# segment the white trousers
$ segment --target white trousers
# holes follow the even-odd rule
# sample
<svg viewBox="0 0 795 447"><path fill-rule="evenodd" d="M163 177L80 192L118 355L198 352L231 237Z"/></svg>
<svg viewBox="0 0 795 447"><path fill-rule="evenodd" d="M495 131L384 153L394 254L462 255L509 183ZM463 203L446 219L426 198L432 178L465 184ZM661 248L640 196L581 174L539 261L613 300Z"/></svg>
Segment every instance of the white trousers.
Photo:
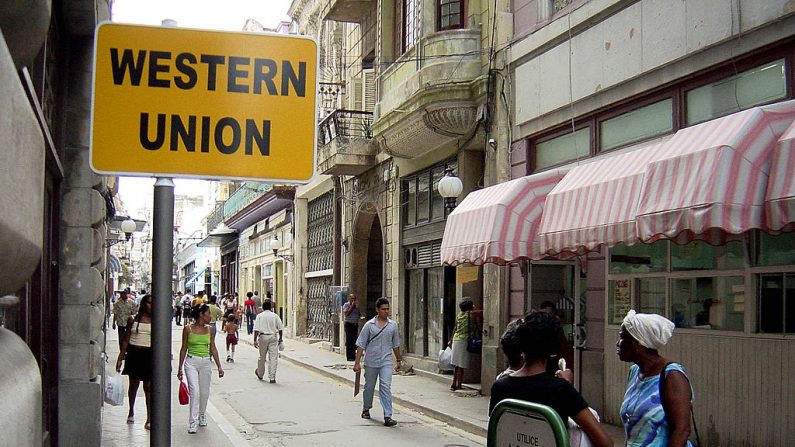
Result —
<svg viewBox="0 0 795 447"><path fill-rule="evenodd" d="M189 423L194 422L198 424L199 414L205 414L209 397L210 384L212 371L212 357L197 357L189 355L186 359L184 365L184 371L187 381L190 393L190 408Z"/></svg>
<svg viewBox="0 0 795 447"><path fill-rule="evenodd" d="M264 376L264 372L266 359L266 354L268 357L268 374L270 379L275 381L278 363L278 334L273 334L263 335L265 334L259 336L259 353L258 366L256 371L257 375L261 377Z"/></svg>

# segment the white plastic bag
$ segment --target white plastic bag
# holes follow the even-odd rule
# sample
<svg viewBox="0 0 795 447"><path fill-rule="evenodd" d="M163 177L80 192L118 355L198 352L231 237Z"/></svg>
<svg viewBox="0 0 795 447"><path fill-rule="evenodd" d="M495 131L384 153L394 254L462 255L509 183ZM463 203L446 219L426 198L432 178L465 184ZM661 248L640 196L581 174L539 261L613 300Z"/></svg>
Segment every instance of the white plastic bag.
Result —
<svg viewBox="0 0 795 447"><path fill-rule="evenodd" d="M109 404L115 406L122 406L124 402L124 386L122 377L118 374L106 376L106 384L105 388L104 401Z"/></svg>
<svg viewBox="0 0 795 447"><path fill-rule="evenodd" d="M572 419L568 417L568 428L570 443L570 447L593 447L593 445L588 437L579 425ZM599 423L600 422L600 418L598 414L594 409L589 407L589 409Z"/></svg>
<svg viewBox="0 0 795 447"><path fill-rule="evenodd" d="M445 350L440 350L439 354L438 367L440 371L452 371L454 368L451 363L452 357L452 349L448 346Z"/></svg>
<svg viewBox="0 0 795 447"><path fill-rule="evenodd" d="M278 344L278 351L284 351L285 349L285 345L283 341L280 341Z"/></svg>

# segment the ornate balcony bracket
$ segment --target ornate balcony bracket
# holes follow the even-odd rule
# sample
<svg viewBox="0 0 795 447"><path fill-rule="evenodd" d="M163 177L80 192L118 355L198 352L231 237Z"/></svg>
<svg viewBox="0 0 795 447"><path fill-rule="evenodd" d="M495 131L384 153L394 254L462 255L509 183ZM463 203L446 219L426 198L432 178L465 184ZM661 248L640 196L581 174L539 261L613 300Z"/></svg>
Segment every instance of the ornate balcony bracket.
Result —
<svg viewBox="0 0 795 447"><path fill-rule="evenodd" d="M403 158L415 158L454 140L468 136L474 131L478 117L478 105L473 101L465 100L456 102L435 103L423 110L416 111L381 133L380 143L383 150L391 155Z"/></svg>

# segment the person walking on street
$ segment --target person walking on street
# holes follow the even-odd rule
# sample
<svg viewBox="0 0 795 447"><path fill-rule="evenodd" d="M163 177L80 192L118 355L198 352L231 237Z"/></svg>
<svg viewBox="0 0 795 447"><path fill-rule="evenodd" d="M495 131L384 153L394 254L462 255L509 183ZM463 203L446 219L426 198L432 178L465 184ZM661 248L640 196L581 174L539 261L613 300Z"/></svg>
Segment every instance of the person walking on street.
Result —
<svg viewBox="0 0 795 447"><path fill-rule="evenodd" d="M452 338L448 344L452 349L452 360L451 362L454 367L453 382L450 388L451 392L462 388L463 376L465 368L469 367L470 356L467 347L469 337L481 334L482 310L475 310L474 304L470 298L464 297L459 305L460 312L456 318L456 322Z"/></svg>
<svg viewBox="0 0 795 447"><path fill-rule="evenodd" d="M120 349L125 338L127 325L129 318L137 314L138 310L138 305L129 296L128 292L122 291L113 306L114 320L113 325L113 329L118 328L118 338Z"/></svg>
<svg viewBox="0 0 795 447"><path fill-rule="evenodd" d="M175 296L173 300L173 311L175 322L177 326L181 326L182 316L183 311L182 310L182 292L177 291Z"/></svg>
<svg viewBox="0 0 795 447"><path fill-rule="evenodd" d="M187 292L181 297L181 302L183 314L183 324L186 326L190 324L191 305L192 299L191 295Z"/></svg>
<svg viewBox="0 0 795 447"><path fill-rule="evenodd" d="M212 361L216 362L219 378L224 377L224 371L220 363L216 347L212 337L211 330L208 326L211 318L210 307L206 304L200 304L192 309L191 314L194 323L183 328L182 339L177 376L181 382L183 375L183 366L190 393L190 405L188 433L193 434L197 432L197 428L207 426L206 411L210 387Z"/></svg>
<svg viewBox="0 0 795 447"><path fill-rule="evenodd" d="M278 364L278 346L283 340L283 325L282 321L278 315L271 311L272 302L266 299L262 305L263 311L256 318L254 325L254 347L259 349L259 354L258 365L255 370L255 374L259 380L263 380L265 369L266 354L268 357L268 373L270 383L275 383Z"/></svg>
<svg viewBox="0 0 795 447"><path fill-rule="evenodd" d="M396 359L395 370L399 370L402 361L400 351L400 342L396 323L389 318L390 306L388 299L383 297L376 301L377 316L365 323L356 342L357 348L353 371L358 373L361 369L361 358L364 353L365 385L363 395L363 410L360 416L364 419L370 419L370 409L372 408L376 381L379 381L379 398L384 414L384 425L390 427L398 424L392 417L393 410L392 405L391 385L392 379L392 354Z"/></svg>
<svg viewBox="0 0 795 447"><path fill-rule="evenodd" d="M129 317L126 325L128 329L121 344L120 352L116 364L116 371L128 376L129 380L128 400L129 408L127 423L131 425L134 421L134 407L138 389L141 382L143 382L147 413L144 429L150 430L151 408L152 354L151 341L152 296L148 294L142 297L139 309L136 315ZM124 369L122 372L122 363L124 363Z"/></svg>
<svg viewBox="0 0 795 447"><path fill-rule="evenodd" d="M234 316L230 315L226 320L223 327L223 330L226 335L226 355L227 353L226 362L234 362L235 347L238 343L239 337L239 326L235 322ZM231 345L231 351L229 350Z"/></svg>
<svg viewBox="0 0 795 447"><path fill-rule="evenodd" d="M245 313L247 326L247 334L250 335L253 333L254 321L256 314L256 303L250 295L247 295L247 298L244 302Z"/></svg>
<svg viewBox="0 0 795 447"><path fill-rule="evenodd" d="M355 361L356 349L356 341L358 330L358 322L361 314L357 304L355 294L352 293L348 295L348 300L343 306L345 338L346 356L347 361Z"/></svg>

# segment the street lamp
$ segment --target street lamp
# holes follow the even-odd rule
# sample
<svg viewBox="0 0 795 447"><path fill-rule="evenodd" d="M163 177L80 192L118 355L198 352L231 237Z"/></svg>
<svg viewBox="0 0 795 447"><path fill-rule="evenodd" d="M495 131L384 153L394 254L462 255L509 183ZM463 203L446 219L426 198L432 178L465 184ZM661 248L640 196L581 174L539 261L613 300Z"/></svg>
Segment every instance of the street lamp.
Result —
<svg viewBox="0 0 795 447"><path fill-rule="evenodd" d="M444 173L445 175L439 180L437 188L440 195L444 198L445 204L445 209L449 212L455 208L457 197L463 192L463 185L461 180L453 174L452 168L446 166Z"/></svg>
<svg viewBox="0 0 795 447"><path fill-rule="evenodd" d="M279 240L277 236L275 236L270 245L274 256L278 258L282 258L288 262L294 262L294 255L282 255L278 254L279 250L280 250L284 247Z"/></svg>
<svg viewBox="0 0 795 447"><path fill-rule="evenodd" d="M129 218L121 222L120 228L125 235L124 239L119 238L113 239L106 239L106 247L110 247L120 242L128 241L131 239L133 232L135 232L137 225L134 220Z"/></svg>

